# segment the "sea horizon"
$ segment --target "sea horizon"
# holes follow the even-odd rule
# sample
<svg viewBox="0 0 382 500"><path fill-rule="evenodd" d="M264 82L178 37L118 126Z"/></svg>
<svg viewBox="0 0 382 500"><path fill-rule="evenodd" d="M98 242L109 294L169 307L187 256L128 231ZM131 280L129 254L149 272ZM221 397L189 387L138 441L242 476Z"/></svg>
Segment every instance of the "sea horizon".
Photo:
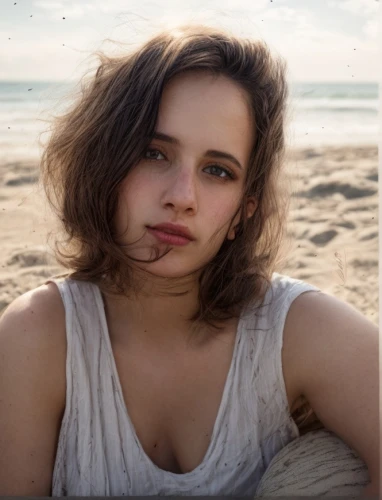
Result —
<svg viewBox="0 0 382 500"><path fill-rule="evenodd" d="M286 128L286 140L289 148L346 145L377 145L379 131L378 122L379 100L379 82L316 82L288 81L289 92ZM49 120L52 114L59 114L69 103L63 96L71 96L70 92L80 82L76 80L71 81L53 80L49 81L25 80L4 80L0 81L0 147L3 152L12 151L39 157L41 149L37 143L40 133L47 129L48 123L44 120Z"/></svg>

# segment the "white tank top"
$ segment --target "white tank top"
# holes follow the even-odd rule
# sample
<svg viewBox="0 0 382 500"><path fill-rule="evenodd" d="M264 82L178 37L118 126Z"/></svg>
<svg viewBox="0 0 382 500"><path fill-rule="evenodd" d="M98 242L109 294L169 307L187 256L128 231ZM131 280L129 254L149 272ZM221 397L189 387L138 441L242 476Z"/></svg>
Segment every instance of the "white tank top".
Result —
<svg viewBox="0 0 382 500"><path fill-rule="evenodd" d="M249 306L242 312L238 326L233 356L209 446L202 462L192 471L182 474L165 471L156 466L145 453L138 439L126 408L111 346L101 292L95 284L68 279L51 279L58 287L65 307L67 346L66 373L66 406L62 421L53 474L52 496L149 496L153 495L212 496L253 496L260 480L273 457L284 447L299 436L299 431L290 414L283 375L281 354L285 319L291 304L295 298L306 291L320 290L314 286L275 272L261 308Z"/></svg>

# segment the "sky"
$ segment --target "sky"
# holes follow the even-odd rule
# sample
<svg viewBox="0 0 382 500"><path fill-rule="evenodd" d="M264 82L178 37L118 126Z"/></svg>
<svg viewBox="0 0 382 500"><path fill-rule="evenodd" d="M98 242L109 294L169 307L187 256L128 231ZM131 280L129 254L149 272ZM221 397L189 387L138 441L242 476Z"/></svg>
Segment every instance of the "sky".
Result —
<svg viewBox="0 0 382 500"><path fill-rule="evenodd" d="M97 61L92 54L97 50L102 50L109 54L133 48L163 27L171 27L188 20L202 22L219 27L227 27L236 34L265 40L271 49L286 59L288 67L288 80L299 82L376 82L380 80L381 38L378 27L382 18L378 0L152 0L0 0L0 36L2 49L0 53L0 80L43 81L55 81L68 82L77 80Z"/></svg>

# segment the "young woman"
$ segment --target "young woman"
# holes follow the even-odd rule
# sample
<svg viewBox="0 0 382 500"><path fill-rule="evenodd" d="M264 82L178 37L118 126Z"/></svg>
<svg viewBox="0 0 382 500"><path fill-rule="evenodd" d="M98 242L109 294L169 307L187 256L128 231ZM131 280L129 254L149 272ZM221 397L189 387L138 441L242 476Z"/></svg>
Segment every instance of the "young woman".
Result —
<svg viewBox="0 0 382 500"><path fill-rule="evenodd" d="M66 240L56 242L56 257L70 271L19 297L8 308L0 322L0 495L37 496L254 495L259 481L276 453L299 436L299 429L291 415L301 397L305 397L323 425L356 450L368 466L371 482L368 491L376 492L378 477L378 340L376 327L350 306L304 282L275 272L283 240L288 204L282 176L287 91L284 62L271 54L263 42L240 39L226 32L203 26L190 26L159 34L125 57L101 58L100 67L69 111L55 120L52 135L41 159L42 179L49 199L61 220Z"/></svg>

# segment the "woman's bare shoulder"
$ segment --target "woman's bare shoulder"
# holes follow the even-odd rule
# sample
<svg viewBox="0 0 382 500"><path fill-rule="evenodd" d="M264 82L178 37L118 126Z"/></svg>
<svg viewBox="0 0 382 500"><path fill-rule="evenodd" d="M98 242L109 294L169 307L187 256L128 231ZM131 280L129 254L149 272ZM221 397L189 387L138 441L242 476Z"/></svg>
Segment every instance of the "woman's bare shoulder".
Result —
<svg viewBox="0 0 382 500"><path fill-rule="evenodd" d="M56 308L56 312L64 314L64 308L58 288L54 282L49 281L49 282L26 292L19 296L10 303L3 312L2 315L10 311L14 312L22 310L27 306L33 305L37 307L42 307L46 306L47 312L49 311L52 306Z"/></svg>
<svg viewBox="0 0 382 500"><path fill-rule="evenodd" d="M65 313L57 287L53 282L32 290L18 297L7 307L0 320L0 448L2 452L0 458L0 495L33 496L49 496L51 492L52 477L66 397L66 346Z"/></svg>
<svg viewBox="0 0 382 500"><path fill-rule="evenodd" d="M65 310L58 288L53 282L49 282L25 293L16 298L5 310L0 318L0 341L2 345L7 344L18 345L20 349L30 349L30 353L40 357L39 362L44 364L49 374L49 379L54 380L56 389L54 394L58 404L65 405L66 380L66 355L67 345L66 341Z"/></svg>

